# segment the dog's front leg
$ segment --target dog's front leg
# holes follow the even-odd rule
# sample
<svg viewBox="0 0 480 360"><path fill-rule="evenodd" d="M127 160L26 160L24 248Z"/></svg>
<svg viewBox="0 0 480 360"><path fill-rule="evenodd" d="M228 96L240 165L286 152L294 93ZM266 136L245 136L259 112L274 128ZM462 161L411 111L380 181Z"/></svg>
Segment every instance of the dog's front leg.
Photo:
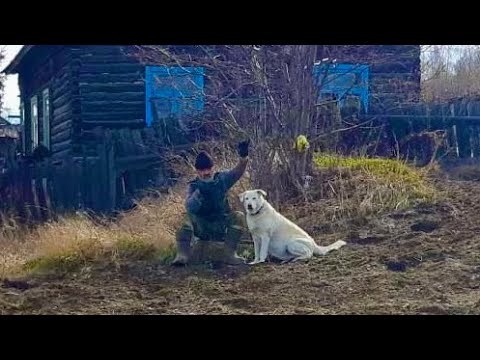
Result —
<svg viewBox="0 0 480 360"><path fill-rule="evenodd" d="M261 238L261 245L259 262L265 262L268 255L269 245L270 241L270 237L267 235L262 235Z"/></svg>
<svg viewBox="0 0 480 360"><path fill-rule="evenodd" d="M253 237L254 247L255 256L254 261L249 263L249 265L253 265L259 263L260 261L260 255L261 243L261 239L258 235L254 235Z"/></svg>
<svg viewBox="0 0 480 360"><path fill-rule="evenodd" d="M268 254L269 238L268 236L258 236L258 235L253 238L254 242L255 254L255 258L253 262L249 263L249 265L254 265L256 264L265 262Z"/></svg>
<svg viewBox="0 0 480 360"><path fill-rule="evenodd" d="M260 260L261 238L257 236L254 236L253 240L254 242L254 248L255 256L254 261L257 262Z"/></svg>

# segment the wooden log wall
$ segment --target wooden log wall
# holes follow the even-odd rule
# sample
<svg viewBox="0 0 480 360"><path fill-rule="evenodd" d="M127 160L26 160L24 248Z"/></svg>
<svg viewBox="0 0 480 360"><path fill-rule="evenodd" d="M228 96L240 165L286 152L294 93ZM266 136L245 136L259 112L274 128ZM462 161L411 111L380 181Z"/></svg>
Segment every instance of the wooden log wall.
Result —
<svg viewBox="0 0 480 360"><path fill-rule="evenodd" d="M79 95L81 99L81 107L82 129L91 129L98 126L112 129L117 128L140 128L145 126L145 84L144 80L145 68L133 57L126 54L122 46L83 46L76 51L79 64L78 81Z"/></svg>
<svg viewBox="0 0 480 360"><path fill-rule="evenodd" d="M327 58L336 59L338 63L358 63L371 65L370 70L370 112L387 112L401 104L405 103L418 101L420 97L420 78L421 74L420 49L420 45L330 45L319 47L318 59Z"/></svg>

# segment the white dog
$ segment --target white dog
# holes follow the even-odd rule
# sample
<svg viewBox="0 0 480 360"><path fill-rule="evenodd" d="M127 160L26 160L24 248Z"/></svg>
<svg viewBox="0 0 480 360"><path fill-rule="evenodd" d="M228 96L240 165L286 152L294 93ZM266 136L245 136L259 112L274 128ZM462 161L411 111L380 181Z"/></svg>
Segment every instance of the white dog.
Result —
<svg viewBox="0 0 480 360"><path fill-rule="evenodd" d="M247 213L246 217L248 228L253 237L255 253L255 258L251 265L265 262L268 255L269 255L285 262L309 259L314 255L325 255L333 250L337 250L347 243L343 241L338 241L328 246L320 246L315 243L314 239L298 226L286 218L274 209L265 198L267 195L265 191L261 190L249 190L239 195L239 198L243 205Z"/></svg>

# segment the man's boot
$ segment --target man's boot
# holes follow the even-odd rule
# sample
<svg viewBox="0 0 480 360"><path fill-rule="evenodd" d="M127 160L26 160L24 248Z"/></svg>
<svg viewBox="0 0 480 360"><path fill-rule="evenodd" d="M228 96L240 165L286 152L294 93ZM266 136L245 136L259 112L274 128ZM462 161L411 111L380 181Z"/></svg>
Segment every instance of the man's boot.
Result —
<svg viewBox="0 0 480 360"><path fill-rule="evenodd" d="M191 251L191 244L192 232L184 230L177 235L176 243L177 249L177 253L175 258L172 263L172 266L182 266L187 265L190 259Z"/></svg>
<svg viewBox="0 0 480 360"><path fill-rule="evenodd" d="M239 229L231 228L227 232L227 236L225 242L225 253L224 262L229 265L240 265L245 263L245 259L237 255L236 251L241 238L242 233Z"/></svg>
<svg viewBox="0 0 480 360"><path fill-rule="evenodd" d="M199 239L195 246L196 248L195 261L197 261L200 263L205 262L207 257L208 243L207 241Z"/></svg>

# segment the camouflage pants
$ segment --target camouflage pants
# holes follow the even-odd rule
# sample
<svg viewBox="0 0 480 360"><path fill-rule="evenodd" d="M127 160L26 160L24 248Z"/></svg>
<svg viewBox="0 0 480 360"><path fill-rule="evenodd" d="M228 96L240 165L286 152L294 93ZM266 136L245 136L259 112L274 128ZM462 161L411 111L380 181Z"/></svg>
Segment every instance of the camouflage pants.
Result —
<svg viewBox="0 0 480 360"><path fill-rule="evenodd" d="M190 242L195 235L200 241L213 241L237 243L239 242L246 227L244 213L232 211L226 215L224 219L211 221L203 218L192 215L186 215L181 226L178 230L176 236L177 241L181 241Z"/></svg>

